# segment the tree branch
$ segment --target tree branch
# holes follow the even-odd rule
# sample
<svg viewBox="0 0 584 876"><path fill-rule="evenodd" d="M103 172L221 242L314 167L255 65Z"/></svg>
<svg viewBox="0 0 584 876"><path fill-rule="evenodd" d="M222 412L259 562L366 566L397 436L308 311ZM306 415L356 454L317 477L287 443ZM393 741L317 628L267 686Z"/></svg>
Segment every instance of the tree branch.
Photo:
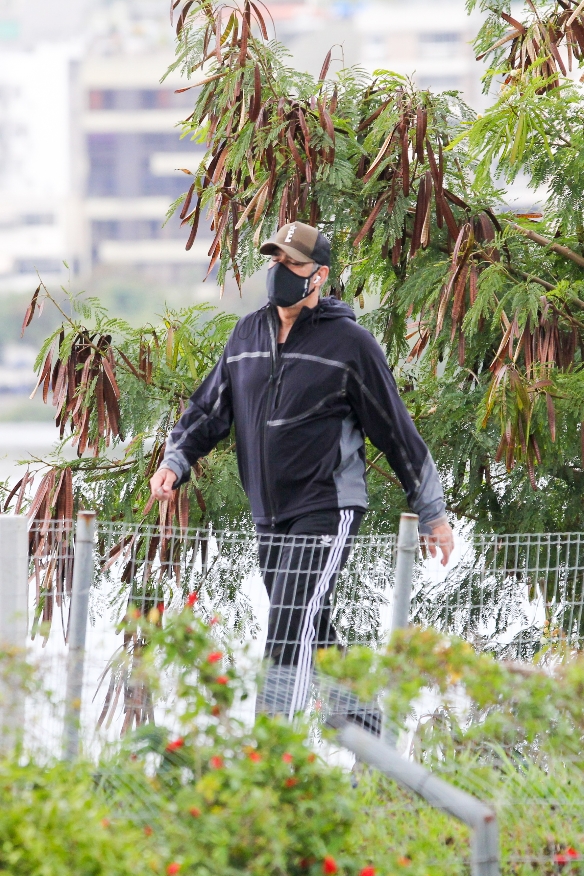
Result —
<svg viewBox="0 0 584 876"><path fill-rule="evenodd" d="M372 468L383 476L393 484L401 487L402 486L398 479L387 472L383 469L372 462L368 462L368 470ZM481 519L466 512L461 509L446 505L446 510L454 514L459 517L463 517L477 522Z"/></svg>
<svg viewBox="0 0 584 876"><path fill-rule="evenodd" d="M548 291L555 289L555 285L537 276L523 271L513 266L509 266L508 269L510 272L516 274L524 279L538 284Z"/></svg>
<svg viewBox="0 0 584 876"><path fill-rule="evenodd" d="M369 462L368 469L372 468L383 476L392 483L400 487L402 486L399 480L395 477L387 472L379 466L373 462Z"/></svg>
<svg viewBox="0 0 584 876"><path fill-rule="evenodd" d="M550 250L572 261L580 267L584 267L584 258L576 253L568 247L554 242L534 231L530 229L526 229L514 222L509 222L510 227L537 244Z"/></svg>

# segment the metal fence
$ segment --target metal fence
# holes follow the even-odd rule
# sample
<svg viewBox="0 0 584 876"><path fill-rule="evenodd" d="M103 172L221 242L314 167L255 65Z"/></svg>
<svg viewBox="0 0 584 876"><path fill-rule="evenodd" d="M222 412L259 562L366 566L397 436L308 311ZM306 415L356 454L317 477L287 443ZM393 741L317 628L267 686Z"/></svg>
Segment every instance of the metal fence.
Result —
<svg viewBox="0 0 584 876"><path fill-rule="evenodd" d="M580 533L459 536L451 562L445 570L428 553L435 545L419 544L412 518L397 537L382 535L319 537L268 537L260 546L254 533L180 529L114 522L85 523L89 530L70 523L37 525L28 532L29 562L28 624L11 626L10 615L22 615L23 607L0 611L0 639L27 637L34 658L41 667L43 686L28 693L20 716L32 748L49 756L61 753L73 757L81 737L85 752L96 757L103 744L151 720L171 727L176 717L171 695L155 703L136 671L145 643L139 622L128 629L127 617L159 622L165 612L180 609L191 594L197 594L197 612L208 621L221 617L215 633L236 638L233 660L257 666L264 655L271 660L254 708L287 714L320 706L321 695L337 724L347 718L377 734L381 730L378 703L361 703L341 689L321 691L312 670L312 651L322 645L381 644L392 627L413 623L433 626L466 638L476 648L507 659L548 662L582 647L584 560ZM498 873L492 854L493 826L486 820L492 850L475 845L474 873ZM7 606L15 591L6 582L22 577L22 570L0 564L0 598ZM14 549L17 532L5 534L0 525L0 559ZM243 719L253 721L254 703L240 706ZM584 829L584 815L572 805L570 816ZM377 766L392 763L377 750ZM533 867L536 856L514 861ZM542 820L550 815L541 807Z"/></svg>
<svg viewBox="0 0 584 876"><path fill-rule="evenodd" d="M490 651L499 657L516 660L531 660L538 654L582 649L584 641L583 593L584 575L584 541L582 533L548 533L544 534L488 534L462 538L447 573L438 578L424 561L418 562L414 575L414 589L410 613L410 622L434 627L464 637L478 650Z"/></svg>
<svg viewBox="0 0 584 876"><path fill-rule="evenodd" d="M197 613L208 622L220 617L215 633L237 642L233 658L258 664L265 655L271 662L255 710L289 715L310 706L318 697L311 665L314 649L326 645L379 644L389 632L394 575L394 537L352 536L340 533L338 537L263 536L259 544L254 533L164 528L121 523L97 522L87 569L87 554L80 560L79 528L70 524L35 526L29 532L30 566L30 635L34 652L40 656L53 688L63 676L65 653L81 648L85 653L84 682L77 665L66 700L81 702L81 735L90 749L154 719L154 704L134 672L146 642L138 621L130 633L124 621L130 617L156 623L165 612L181 609L191 594L197 594ZM44 726L55 726L55 745L59 723L69 719L54 705L54 718ZM379 726L379 716L355 702L352 707ZM89 615L86 643L77 620L79 611L82 619ZM346 696L340 693L345 711L351 707ZM253 705L242 711L253 720Z"/></svg>
<svg viewBox="0 0 584 876"><path fill-rule="evenodd" d="M476 648L507 659L543 661L582 647L583 627L584 548L581 533L458 536L454 555L446 569L429 556L428 548L404 529L400 552L394 535L369 535L332 538L265 536L259 550L255 533L181 529L120 522L97 522L90 556L92 585L85 590L89 615L83 692L76 681L83 707L82 723L84 738L114 738L153 717L147 692L132 683L133 665L144 645L139 632L127 633L123 621L130 611L146 619L180 608L191 593L198 594L197 612L208 620L220 615L223 623L217 628L247 645L246 659L271 658L272 666L264 688L262 709L292 713L319 697L310 671L313 649L330 643L379 645L393 625L422 624L464 637ZM75 570L75 524L36 524L28 533L29 559L28 635L33 650L53 680L57 699L68 649L71 600ZM13 581L14 570L1 563L7 574L0 578L0 596L7 607L14 594L2 588L2 580ZM14 539L6 537L3 556L13 556ZM12 612L3 610L5 629L15 629L6 619ZM89 576L78 568L79 581ZM24 627L17 633L24 645ZM12 614L23 614L16 604Z"/></svg>

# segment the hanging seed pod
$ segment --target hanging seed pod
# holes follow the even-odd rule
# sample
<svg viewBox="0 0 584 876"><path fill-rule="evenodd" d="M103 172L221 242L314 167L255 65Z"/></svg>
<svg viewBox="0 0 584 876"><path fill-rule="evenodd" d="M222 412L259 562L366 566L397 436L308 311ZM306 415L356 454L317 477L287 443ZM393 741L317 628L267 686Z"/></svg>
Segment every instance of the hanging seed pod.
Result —
<svg viewBox="0 0 584 876"><path fill-rule="evenodd" d="M426 136L428 116L426 108L422 106L417 107L416 120L416 156L421 165L424 163L424 143Z"/></svg>
<svg viewBox="0 0 584 876"><path fill-rule="evenodd" d="M34 315L35 310L37 303L41 285L36 288L31 301L27 308L23 322L21 332L21 338L24 334L24 331L30 324Z"/></svg>

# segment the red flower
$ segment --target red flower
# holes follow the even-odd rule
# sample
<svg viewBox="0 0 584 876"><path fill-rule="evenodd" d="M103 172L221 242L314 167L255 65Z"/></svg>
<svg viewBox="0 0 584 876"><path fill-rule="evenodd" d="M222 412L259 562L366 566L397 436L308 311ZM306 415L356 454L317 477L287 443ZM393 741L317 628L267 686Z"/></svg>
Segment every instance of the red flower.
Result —
<svg viewBox="0 0 584 876"><path fill-rule="evenodd" d="M572 847L568 847L563 853L559 853L554 856L554 862L560 864L564 864L568 863L573 860L577 860L581 857L579 853L574 849Z"/></svg>
<svg viewBox="0 0 584 876"><path fill-rule="evenodd" d="M212 652L208 655L207 660L207 662L212 663L210 664L215 663L219 661L223 658L223 653L219 651L215 651L217 652Z"/></svg>
<svg viewBox="0 0 584 876"><path fill-rule="evenodd" d="M172 752L177 750L183 747L184 743L184 738L179 738L175 740L168 743L166 747L166 751Z"/></svg>
<svg viewBox="0 0 584 876"><path fill-rule="evenodd" d="M211 757L210 762L211 766L215 769L219 769L223 767L224 763L223 758L218 755Z"/></svg>
<svg viewBox="0 0 584 876"><path fill-rule="evenodd" d="M168 875L169 876L174 876L179 872L180 868L180 864L177 862L172 862L167 866L166 871Z"/></svg>
<svg viewBox="0 0 584 876"><path fill-rule="evenodd" d="M215 717L217 717L221 714L221 710L220 706L216 704L216 705L213 706L211 710L211 714Z"/></svg>
<svg viewBox="0 0 584 876"><path fill-rule="evenodd" d="M292 755L288 753L284 753L282 756L282 761L286 763L290 763L294 760Z"/></svg>
<svg viewBox="0 0 584 876"><path fill-rule="evenodd" d="M201 810L197 807L193 807L189 809L189 812L191 816L196 818L200 816L201 814Z"/></svg>
<svg viewBox="0 0 584 876"><path fill-rule="evenodd" d="M219 676L215 679L215 680L217 684L223 685L227 685L229 680L227 676L223 675Z"/></svg>
<svg viewBox="0 0 584 876"><path fill-rule="evenodd" d="M376 871L375 870L372 866L367 866L360 871L359 876L375 876Z"/></svg>
<svg viewBox="0 0 584 876"><path fill-rule="evenodd" d="M254 762L260 762L262 759L260 754L256 751L250 751L248 755L249 759L253 761Z"/></svg>
<svg viewBox="0 0 584 876"><path fill-rule="evenodd" d="M574 858L579 858L580 854L574 849L572 847L568 847L566 851L566 853L569 857Z"/></svg>
<svg viewBox="0 0 584 876"><path fill-rule="evenodd" d="M298 779L294 777L289 777L291 778L286 779L285 783L286 787L292 787L298 784Z"/></svg>
<svg viewBox="0 0 584 876"><path fill-rule="evenodd" d="M337 864L335 860L332 856L326 856L323 862L322 869L324 874L329 874L329 876L336 873L338 869Z"/></svg>
<svg viewBox="0 0 584 876"><path fill-rule="evenodd" d="M196 592L192 592L194 593L189 594L186 604L192 607L198 600L198 595Z"/></svg>
<svg viewBox="0 0 584 876"><path fill-rule="evenodd" d="M157 604L157 608L161 615L162 614L163 614L165 610L164 602L160 602Z"/></svg>
<svg viewBox="0 0 584 876"><path fill-rule="evenodd" d="M144 828L144 833L146 836L150 836L153 834L153 830L151 826L147 825Z"/></svg>

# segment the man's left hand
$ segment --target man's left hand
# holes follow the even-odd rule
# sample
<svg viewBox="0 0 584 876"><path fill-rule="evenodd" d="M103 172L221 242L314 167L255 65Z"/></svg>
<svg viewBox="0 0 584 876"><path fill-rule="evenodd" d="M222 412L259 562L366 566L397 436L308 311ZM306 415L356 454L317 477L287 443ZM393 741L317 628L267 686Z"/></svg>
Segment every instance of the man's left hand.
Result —
<svg viewBox="0 0 584 876"><path fill-rule="evenodd" d="M441 565L446 566L454 548L454 539L452 529L448 523L443 523L434 528L431 535L425 536L425 541L432 557L436 557L437 553L437 547L441 549L442 555Z"/></svg>

